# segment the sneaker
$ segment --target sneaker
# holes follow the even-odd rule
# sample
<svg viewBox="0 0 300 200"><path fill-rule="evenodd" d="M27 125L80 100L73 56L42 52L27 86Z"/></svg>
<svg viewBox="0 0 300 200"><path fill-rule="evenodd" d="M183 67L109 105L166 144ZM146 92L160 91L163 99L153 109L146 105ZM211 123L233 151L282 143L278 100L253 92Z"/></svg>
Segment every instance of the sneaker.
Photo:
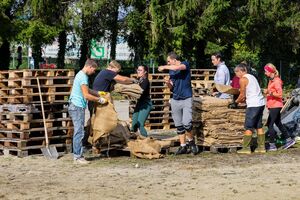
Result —
<svg viewBox="0 0 300 200"><path fill-rule="evenodd" d="M187 146L180 146L176 152L175 151L175 155L185 154L189 151L187 151Z"/></svg>
<svg viewBox="0 0 300 200"><path fill-rule="evenodd" d="M277 151L277 147L276 147L275 143L269 143L269 146L268 151Z"/></svg>
<svg viewBox="0 0 300 200"><path fill-rule="evenodd" d="M264 148L259 147L255 149L254 153L266 153L266 149Z"/></svg>
<svg viewBox="0 0 300 200"><path fill-rule="evenodd" d="M251 149L249 148L243 148L239 150L236 152L239 154L251 154Z"/></svg>
<svg viewBox="0 0 300 200"><path fill-rule="evenodd" d="M287 138L285 145L284 143L283 149L287 149L291 147L295 144L295 140L290 138L288 140Z"/></svg>
<svg viewBox="0 0 300 200"><path fill-rule="evenodd" d="M195 155L199 153L199 147L196 145L194 140L190 141L187 143L187 144L191 151L193 155Z"/></svg>
<svg viewBox="0 0 300 200"><path fill-rule="evenodd" d="M74 158L74 163L77 164L81 164L85 165L86 164L90 164L90 161L88 161L83 157L79 158Z"/></svg>

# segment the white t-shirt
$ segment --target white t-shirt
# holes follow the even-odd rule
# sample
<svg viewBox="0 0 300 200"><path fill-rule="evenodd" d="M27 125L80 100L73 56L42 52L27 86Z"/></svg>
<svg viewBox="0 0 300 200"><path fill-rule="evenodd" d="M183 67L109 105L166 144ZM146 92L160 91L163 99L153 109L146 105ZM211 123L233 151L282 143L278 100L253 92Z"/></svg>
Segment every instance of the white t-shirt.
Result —
<svg viewBox="0 0 300 200"><path fill-rule="evenodd" d="M265 104L265 100L263 95L262 94L261 89L256 78L252 75L250 74L246 74L242 77L244 77L248 79L248 84L246 87L246 101L247 107L257 107L264 106Z"/></svg>

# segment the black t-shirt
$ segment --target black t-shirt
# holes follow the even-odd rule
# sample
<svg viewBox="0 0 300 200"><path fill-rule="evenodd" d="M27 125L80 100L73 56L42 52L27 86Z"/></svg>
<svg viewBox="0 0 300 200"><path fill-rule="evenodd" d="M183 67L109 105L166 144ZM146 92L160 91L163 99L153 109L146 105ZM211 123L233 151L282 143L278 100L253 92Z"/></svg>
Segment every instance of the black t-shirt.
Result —
<svg viewBox="0 0 300 200"><path fill-rule="evenodd" d="M115 82L114 79L116 75L117 77L117 73L111 70L105 69L103 70L101 70L96 77L93 84L93 90L98 91L110 92L111 87L114 82Z"/></svg>
<svg viewBox="0 0 300 200"><path fill-rule="evenodd" d="M143 78L139 79L139 84L140 86L143 90L143 92L141 96L138 101L138 102L142 102L146 100L150 100L150 86L148 78Z"/></svg>

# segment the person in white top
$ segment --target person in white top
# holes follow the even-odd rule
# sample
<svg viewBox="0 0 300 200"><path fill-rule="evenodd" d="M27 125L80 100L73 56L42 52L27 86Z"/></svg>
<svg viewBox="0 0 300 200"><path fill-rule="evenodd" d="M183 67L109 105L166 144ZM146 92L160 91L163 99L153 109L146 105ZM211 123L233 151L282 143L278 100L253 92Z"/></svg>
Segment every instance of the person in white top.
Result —
<svg viewBox="0 0 300 200"><path fill-rule="evenodd" d="M256 129L257 133L257 140L258 146L255 150L256 153L266 153L265 146L265 135L263 129L262 118L265 105L265 100L260 87L256 78L252 75L247 73L247 65L243 63L240 64L235 67L235 73L240 79L240 92L239 96L236 100L236 103L242 103L246 101L247 106L245 118L245 131L243 139L243 148L237 153L251 154L250 144L252 137L253 130Z"/></svg>
<svg viewBox="0 0 300 200"><path fill-rule="evenodd" d="M214 53L211 57L212 64L217 67L217 70L214 76L214 82L217 84L226 85L230 85L230 74L228 69L225 63L222 59L222 57L221 53ZM218 98L223 99L228 99L232 97L229 94L217 92L214 92L212 95Z"/></svg>

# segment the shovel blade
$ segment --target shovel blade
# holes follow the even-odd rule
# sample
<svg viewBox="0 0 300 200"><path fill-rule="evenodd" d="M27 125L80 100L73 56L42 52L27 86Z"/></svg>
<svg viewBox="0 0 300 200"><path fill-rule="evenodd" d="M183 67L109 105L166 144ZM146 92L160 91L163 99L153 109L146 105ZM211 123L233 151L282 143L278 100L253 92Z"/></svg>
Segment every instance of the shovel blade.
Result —
<svg viewBox="0 0 300 200"><path fill-rule="evenodd" d="M49 159L58 159L59 155L55 146L47 146L49 147L45 147L41 148L41 150L44 156Z"/></svg>

